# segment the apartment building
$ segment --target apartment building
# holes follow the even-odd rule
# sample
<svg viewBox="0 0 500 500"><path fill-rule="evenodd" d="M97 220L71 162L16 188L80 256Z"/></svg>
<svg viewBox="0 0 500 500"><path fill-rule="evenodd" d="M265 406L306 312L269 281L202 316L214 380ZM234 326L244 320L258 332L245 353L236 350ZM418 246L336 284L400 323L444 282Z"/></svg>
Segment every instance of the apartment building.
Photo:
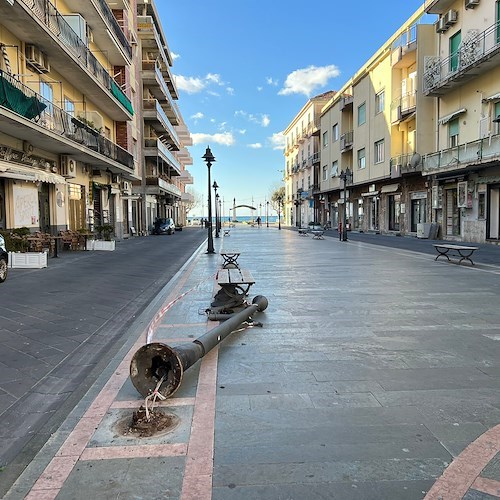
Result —
<svg viewBox="0 0 500 500"><path fill-rule="evenodd" d="M500 8L497 0L427 0L345 84L321 110L319 130L319 168L315 171L314 218L323 224L330 222L334 226L342 220L345 211L348 229L420 236L426 236L431 230L439 237L461 241L500 243L500 129ZM288 193L297 193L296 184L286 177ZM297 116L286 131L293 129Z"/></svg>
<svg viewBox="0 0 500 500"><path fill-rule="evenodd" d="M59 0L57 4L40 0L3 1L0 5L0 77L1 81L0 146L0 227L8 229L22 226L55 234L62 229L92 229L97 225L112 224L118 237L129 231L131 212L127 195L130 182L140 176L137 148L136 106L133 49L135 34L133 2L115 1L112 10L106 1L83 2L76 0Z"/></svg>
<svg viewBox="0 0 500 500"><path fill-rule="evenodd" d="M315 174L314 170L318 168L320 161L320 117L321 109L336 92L330 91L310 99L292 121L284 132L285 140L285 167L284 171L285 195L283 213L285 224L299 227L304 226L311 222L315 222L315 204L314 193L319 191L318 185L314 184ZM317 203L322 203L318 198Z"/></svg>
<svg viewBox="0 0 500 500"><path fill-rule="evenodd" d="M178 93L171 70L173 61L154 0L138 0L137 9L139 51L141 59L142 103L142 134L144 138L143 158L144 174L141 180L132 184L132 192L142 203L143 212L141 216L145 230L149 230L153 224L156 217L171 217L178 223L186 224L186 203L192 202L191 195L185 191L186 184L193 184L193 179L185 166L193 163L186 146L192 145L192 140L177 105Z"/></svg>
<svg viewBox="0 0 500 500"><path fill-rule="evenodd" d="M425 3L426 11L439 16L434 26L435 30L433 50L424 61L423 95L436 101L435 141L433 150L425 151L423 161L423 173L431 185L432 220L439 223L444 237L467 241L500 243L500 2L493 0L430 0Z"/></svg>

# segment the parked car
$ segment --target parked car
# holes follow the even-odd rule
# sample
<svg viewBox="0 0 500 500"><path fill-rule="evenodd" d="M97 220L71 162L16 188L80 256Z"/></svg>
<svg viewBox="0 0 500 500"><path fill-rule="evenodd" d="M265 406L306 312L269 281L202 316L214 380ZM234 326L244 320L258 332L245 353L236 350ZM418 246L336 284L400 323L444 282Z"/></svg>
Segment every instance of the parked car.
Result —
<svg viewBox="0 0 500 500"><path fill-rule="evenodd" d="M152 234L157 235L166 234L170 235L175 233L175 224L172 218L157 218L154 223L152 230Z"/></svg>
<svg viewBox="0 0 500 500"><path fill-rule="evenodd" d="M8 253L6 249L4 237L0 234L0 283L5 281L7 277L8 271Z"/></svg>

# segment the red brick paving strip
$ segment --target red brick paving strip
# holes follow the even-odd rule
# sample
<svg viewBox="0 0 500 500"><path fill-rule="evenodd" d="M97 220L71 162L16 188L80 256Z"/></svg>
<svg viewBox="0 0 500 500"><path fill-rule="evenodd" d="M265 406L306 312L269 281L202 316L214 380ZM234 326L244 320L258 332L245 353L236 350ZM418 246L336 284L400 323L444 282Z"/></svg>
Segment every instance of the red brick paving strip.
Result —
<svg viewBox="0 0 500 500"><path fill-rule="evenodd" d="M473 483L472 488L486 494L496 497L500 498L500 482L492 479L482 477L478 477Z"/></svg>
<svg viewBox="0 0 500 500"><path fill-rule="evenodd" d="M500 423L484 433L467 447L447 468L442 475L436 481L423 500L461 500L473 483L479 479L478 476L491 459L500 451Z"/></svg>

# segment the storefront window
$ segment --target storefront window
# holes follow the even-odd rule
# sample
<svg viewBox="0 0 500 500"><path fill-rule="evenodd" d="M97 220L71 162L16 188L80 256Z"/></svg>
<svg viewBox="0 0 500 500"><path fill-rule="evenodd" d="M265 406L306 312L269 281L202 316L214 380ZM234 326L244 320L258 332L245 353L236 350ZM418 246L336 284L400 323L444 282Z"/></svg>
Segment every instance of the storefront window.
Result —
<svg viewBox="0 0 500 500"><path fill-rule="evenodd" d="M400 231L400 222L399 224L401 209L401 194L396 194L394 195L388 195L389 221L389 230L394 231Z"/></svg>

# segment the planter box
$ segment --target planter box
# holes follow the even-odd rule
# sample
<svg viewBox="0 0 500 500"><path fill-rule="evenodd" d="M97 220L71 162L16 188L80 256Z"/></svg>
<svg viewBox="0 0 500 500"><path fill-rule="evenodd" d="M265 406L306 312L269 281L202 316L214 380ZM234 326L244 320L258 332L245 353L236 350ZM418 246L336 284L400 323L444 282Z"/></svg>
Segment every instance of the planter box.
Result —
<svg viewBox="0 0 500 500"><path fill-rule="evenodd" d="M110 241L100 240L93 240L94 246L93 250L100 251L114 251L115 249L115 240Z"/></svg>
<svg viewBox="0 0 500 500"><path fill-rule="evenodd" d="M16 252L9 252L9 267L12 268L30 269L28 268L38 269L47 267L47 252L28 252L24 253Z"/></svg>

